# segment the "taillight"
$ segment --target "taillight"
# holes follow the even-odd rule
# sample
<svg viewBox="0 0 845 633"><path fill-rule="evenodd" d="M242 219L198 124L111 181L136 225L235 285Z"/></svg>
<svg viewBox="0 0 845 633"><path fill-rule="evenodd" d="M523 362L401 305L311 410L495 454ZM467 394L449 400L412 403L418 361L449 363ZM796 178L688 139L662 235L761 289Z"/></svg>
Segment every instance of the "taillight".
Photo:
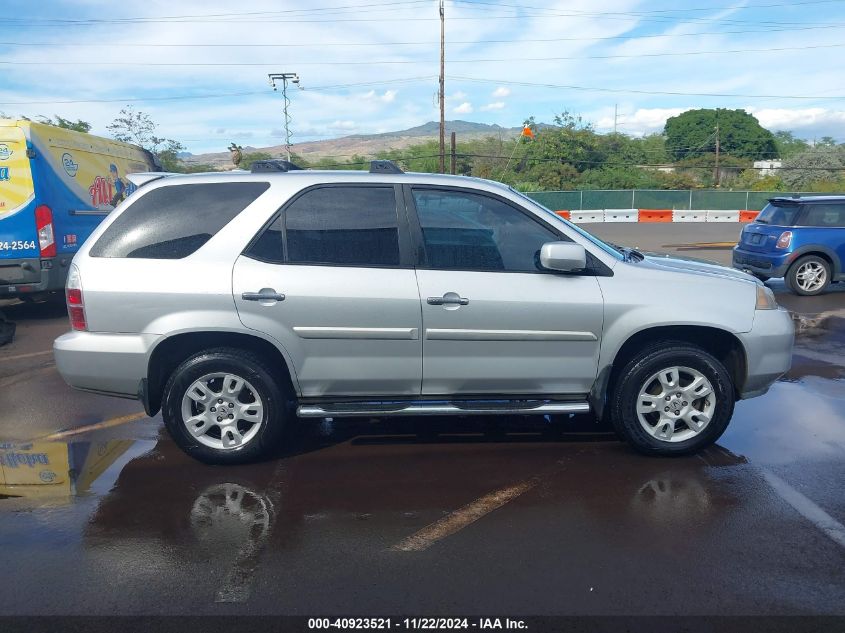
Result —
<svg viewBox="0 0 845 633"><path fill-rule="evenodd" d="M790 246L793 235L791 231L784 231L780 236L777 242L776 247L780 249L784 249Z"/></svg>
<svg viewBox="0 0 845 633"><path fill-rule="evenodd" d="M72 264L69 270L66 286L66 297L68 312L72 329L82 331L87 330L87 326L82 288L81 277L78 267Z"/></svg>
<svg viewBox="0 0 845 633"><path fill-rule="evenodd" d="M53 225L52 210L46 205L39 205L35 210L36 227L37 231L41 257L56 257L56 248Z"/></svg>

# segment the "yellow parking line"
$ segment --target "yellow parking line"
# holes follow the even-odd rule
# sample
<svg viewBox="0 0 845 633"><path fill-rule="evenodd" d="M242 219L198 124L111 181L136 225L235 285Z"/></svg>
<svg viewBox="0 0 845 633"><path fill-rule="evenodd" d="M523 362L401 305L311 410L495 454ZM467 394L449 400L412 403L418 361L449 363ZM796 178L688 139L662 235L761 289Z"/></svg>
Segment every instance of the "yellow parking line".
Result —
<svg viewBox="0 0 845 633"><path fill-rule="evenodd" d="M538 482L537 478L490 493L451 513L445 517L423 528L390 548L397 551L423 551L438 541L451 535L466 527L536 486Z"/></svg>
<svg viewBox="0 0 845 633"><path fill-rule="evenodd" d="M118 426L147 417L146 412L139 412L105 420L100 422L84 426L60 431L38 438L37 439L41 441L53 441L97 430Z"/></svg>
<svg viewBox="0 0 845 633"><path fill-rule="evenodd" d="M0 360L7 361L19 360L29 358L52 354L54 352L51 350L44 351L36 352L31 353L21 354L13 356L4 357L0 357Z"/></svg>

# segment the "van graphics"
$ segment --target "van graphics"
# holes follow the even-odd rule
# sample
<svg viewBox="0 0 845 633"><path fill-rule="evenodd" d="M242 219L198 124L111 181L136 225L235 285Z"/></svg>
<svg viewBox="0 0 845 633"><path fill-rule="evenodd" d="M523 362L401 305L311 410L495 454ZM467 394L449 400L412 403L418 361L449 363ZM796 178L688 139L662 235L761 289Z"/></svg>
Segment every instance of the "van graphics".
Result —
<svg viewBox="0 0 845 633"><path fill-rule="evenodd" d="M76 234L65 234L63 242L65 246L74 247L78 246L78 238Z"/></svg>
<svg viewBox="0 0 845 633"><path fill-rule="evenodd" d="M72 155L66 152L61 156L61 161L65 171L69 176L74 177L76 176L79 167L78 163L74 162Z"/></svg>
<svg viewBox="0 0 845 633"><path fill-rule="evenodd" d="M9 159L14 152L5 144L0 144L0 160L5 160Z"/></svg>
<svg viewBox="0 0 845 633"><path fill-rule="evenodd" d="M0 181L9 181L10 179L10 168L8 167L0 167Z"/></svg>

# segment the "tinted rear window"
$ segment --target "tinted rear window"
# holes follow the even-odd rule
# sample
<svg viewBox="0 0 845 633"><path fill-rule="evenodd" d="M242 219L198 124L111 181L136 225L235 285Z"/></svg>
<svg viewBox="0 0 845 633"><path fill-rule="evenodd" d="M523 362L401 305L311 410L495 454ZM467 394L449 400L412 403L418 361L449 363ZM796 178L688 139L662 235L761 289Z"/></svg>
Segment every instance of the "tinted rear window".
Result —
<svg viewBox="0 0 845 633"><path fill-rule="evenodd" d="M800 206L796 204L790 205L779 206L769 203L757 216L756 221L765 224L780 226L794 226L795 222L800 210Z"/></svg>
<svg viewBox="0 0 845 633"><path fill-rule="evenodd" d="M805 213L801 221L801 225L810 227L835 228L845 227L845 204L809 204L805 206Z"/></svg>
<svg viewBox="0 0 845 633"><path fill-rule="evenodd" d="M90 255L94 257L122 258L180 259L194 253L269 187L268 182L233 182L225 183L191 184L167 186L156 188L135 200L107 229L91 249Z"/></svg>

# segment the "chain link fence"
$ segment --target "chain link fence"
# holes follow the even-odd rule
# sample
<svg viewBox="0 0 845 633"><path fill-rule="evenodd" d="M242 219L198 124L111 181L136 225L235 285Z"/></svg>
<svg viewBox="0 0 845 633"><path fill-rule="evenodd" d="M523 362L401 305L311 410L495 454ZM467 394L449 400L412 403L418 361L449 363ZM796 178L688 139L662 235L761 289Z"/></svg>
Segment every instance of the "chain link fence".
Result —
<svg viewBox="0 0 845 633"><path fill-rule="evenodd" d="M695 190L591 190L527 192L529 196L552 210L635 209L706 210L761 210L771 197L821 195L835 195L828 193L823 194L810 192L775 192L708 190L693 189Z"/></svg>

